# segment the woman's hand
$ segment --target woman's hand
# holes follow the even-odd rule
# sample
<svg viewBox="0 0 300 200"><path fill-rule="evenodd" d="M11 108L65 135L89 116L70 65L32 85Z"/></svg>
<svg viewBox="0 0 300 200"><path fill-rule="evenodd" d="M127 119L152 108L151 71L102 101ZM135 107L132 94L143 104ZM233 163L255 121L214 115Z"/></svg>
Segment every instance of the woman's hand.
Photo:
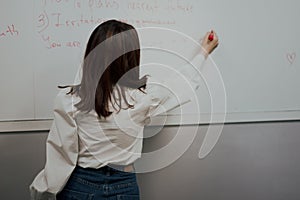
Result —
<svg viewBox="0 0 300 200"><path fill-rule="evenodd" d="M205 57L206 59L208 55L212 53L214 49L218 46L219 42L218 38L215 32L213 31L209 32L208 31L202 40L201 45L202 45L201 52ZM213 36L212 40L209 39L210 34L213 34Z"/></svg>

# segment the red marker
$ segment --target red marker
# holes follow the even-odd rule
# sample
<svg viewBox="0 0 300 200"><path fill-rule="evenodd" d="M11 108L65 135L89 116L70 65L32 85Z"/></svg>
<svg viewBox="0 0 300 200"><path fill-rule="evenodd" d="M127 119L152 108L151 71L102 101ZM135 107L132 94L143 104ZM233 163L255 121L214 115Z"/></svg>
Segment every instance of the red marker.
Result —
<svg viewBox="0 0 300 200"><path fill-rule="evenodd" d="M210 40L208 41L213 41L214 39L214 32L212 30L208 38Z"/></svg>

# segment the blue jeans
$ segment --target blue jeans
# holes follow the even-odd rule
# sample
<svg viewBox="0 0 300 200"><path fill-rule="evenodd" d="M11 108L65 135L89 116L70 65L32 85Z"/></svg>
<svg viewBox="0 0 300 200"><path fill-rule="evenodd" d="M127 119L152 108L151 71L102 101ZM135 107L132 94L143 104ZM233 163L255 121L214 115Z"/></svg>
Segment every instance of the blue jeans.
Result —
<svg viewBox="0 0 300 200"><path fill-rule="evenodd" d="M87 169L77 166L73 172L66 185L62 191L57 195L57 200L139 200L139 190L136 178L136 174L134 173L119 171L110 167L106 166L99 169Z"/></svg>

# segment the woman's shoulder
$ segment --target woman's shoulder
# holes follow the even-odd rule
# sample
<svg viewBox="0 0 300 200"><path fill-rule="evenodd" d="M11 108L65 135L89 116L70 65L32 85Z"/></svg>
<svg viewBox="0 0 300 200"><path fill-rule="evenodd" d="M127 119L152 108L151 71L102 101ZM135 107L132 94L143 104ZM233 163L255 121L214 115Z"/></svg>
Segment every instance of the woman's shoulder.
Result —
<svg viewBox="0 0 300 200"><path fill-rule="evenodd" d="M130 97L132 100L137 101L138 101L144 98L147 94L146 89L130 89L126 90L128 91L127 93Z"/></svg>
<svg viewBox="0 0 300 200"><path fill-rule="evenodd" d="M61 88L55 98L54 103L54 110L59 110L67 112L73 112L73 114L76 110L75 104L77 104L78 103L80 99L78 95L70 93L69 94L70 88L63 88L62 90Z"/></svg>

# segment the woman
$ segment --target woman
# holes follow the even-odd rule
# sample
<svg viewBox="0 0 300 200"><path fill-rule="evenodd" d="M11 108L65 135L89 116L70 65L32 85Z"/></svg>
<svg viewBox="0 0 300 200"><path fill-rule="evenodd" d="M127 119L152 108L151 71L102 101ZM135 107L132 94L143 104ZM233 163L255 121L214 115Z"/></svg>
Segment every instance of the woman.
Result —
<svg viewBox="0 0 300 200"><path fill-rule="evenodd" d="M47 139L47 160L44 168L37 176L30 187L32 199L78 199L82 200L89 199L106 199L113 200L128 199L132 200L139 199L139 190L134 171L133 163L141 156L143 129L151 117L176 107L181 103L170 100L170 93L162 89L159 84L149 84L151 78L144 77L140 78L140 49L139 40L136 30L130 25L114 20L110 20L99 25L93 32L88 42L83 63L81 82L77 85L61 87L62 89L56 97L54 107L54 121ZM213 40L209 39L210 32L202 39L202 48L192 61L192 65L200 67L206 58L215 48L218 44L218 39L215 34ZM192 67L184 67L183 72L190 80L198 80L196 73L189 73ZM194 82L195 89L199 82Z"/></svg>

